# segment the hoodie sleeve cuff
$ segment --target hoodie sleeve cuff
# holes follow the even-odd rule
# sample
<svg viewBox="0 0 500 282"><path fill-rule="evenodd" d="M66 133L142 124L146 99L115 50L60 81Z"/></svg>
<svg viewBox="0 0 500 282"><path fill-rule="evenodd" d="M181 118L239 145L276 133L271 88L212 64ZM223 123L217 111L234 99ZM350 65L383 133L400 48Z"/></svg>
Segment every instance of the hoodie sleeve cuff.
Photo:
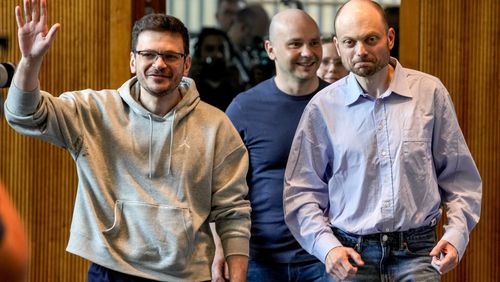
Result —
<svg viewBox="0 0 500 282"><path fill-rule="evenodd" d="M40 92L38 87L34 90L29 92L25 92L18 88L13 84L9 88L8 94L5 105L5 111L17 116L25 116L32 115L36 110L38 106L41 99Z"/></svg>
<svg viewBox="0 0 500 282"><path fill-rule="evenodd" d="M222 241L224 251L225 255L226 259L229 256L234 255L238 255L249 256L249 240L248 238L240 237L232 237L234 238L229 238Z"/></svg>

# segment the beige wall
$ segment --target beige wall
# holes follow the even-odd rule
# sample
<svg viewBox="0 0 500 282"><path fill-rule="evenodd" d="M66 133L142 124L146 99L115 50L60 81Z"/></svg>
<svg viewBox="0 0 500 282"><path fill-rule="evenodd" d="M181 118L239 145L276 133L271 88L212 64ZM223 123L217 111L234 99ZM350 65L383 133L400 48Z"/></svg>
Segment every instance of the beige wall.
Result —
<svg viewBox="0 0 500 282"><path fill-rule="evenodd" d="M450 92L453 99L461 127L483 179L483 197L481 219L477 227L472 233L468 249L458 268L446 276L442 281L500 281L500 265L497 254L500 249L500 168L498 164L500 157L500 19L500 1L496 0L471 1L467 0L401 0L400 56L402 64L434 75L440 78Z"/></svg>
<svg viewBox="0 0 500 282"><path fill-rule="evenodd" d="M31 247L31 263L28 281L85 281L88 262L65 251L69 231L77 181L73 161L65 151L49 144L19 135L9 128L4 119L0 119L0 177L4 182L18 209L25 223ZM89 88L99 89L106 88L115 88L130 77L129 64L131 22L131 0L48 0L49 23L61 22L61 28L49 53L45 59L40 80L41 88L56 94L69 90ZM10 46L6 53L0 50L0 61L18 62L20 56L16 40L17 29L14 14L14 6L22 3L22 0L0 0L0 34L10 37ZM2 89L2 96L5 97L6 90Z"/></svg>

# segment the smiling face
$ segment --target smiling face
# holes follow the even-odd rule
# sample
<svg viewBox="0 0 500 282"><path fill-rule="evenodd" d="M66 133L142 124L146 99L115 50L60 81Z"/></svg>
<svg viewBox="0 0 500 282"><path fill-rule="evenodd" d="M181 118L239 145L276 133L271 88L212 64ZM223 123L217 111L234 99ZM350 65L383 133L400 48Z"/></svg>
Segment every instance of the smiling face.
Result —
<svg viewBox="0 0 500 282"><path fill-rule="evenodd" d="M362 77L370 77L388 65L390 58L390 51L394 44L395 34L392 28L388 29L380 12L368 1L350 1L340 11L335 23L336 31L335 43L342 59L343 65L349 70L355 74Z"/></svg>
<svg viewBox="0 0 500 282"><path fill-rule="evenodd" d="M178 60L166 62L161 56L152 60L142 56L136 52L131 52L130 57L130 64L131 72L135 74L141 86L141 95L150 95L156 97L161 97L173 92L176 90L183 76L187 75L190 67L191 59L189 56L180 58ZM185 53L182 36L178 33L166 32L162 32L146 30L139 34L135 51L153 51L159 53L163 53L167 51L179 53Z"/></svg>
<svg viewBox="0 0 500 282"><path fill-rule="evenodd" d="M319 66L322 55L322 50L319 30L314 20L304 13L299 11L289 11L291 12L281 14L271 22L270 35L270 40L266 41L266 50L271 60L275 61L276 69L276 76L283 81L308 81L316 78L316 72Z"/></svg>

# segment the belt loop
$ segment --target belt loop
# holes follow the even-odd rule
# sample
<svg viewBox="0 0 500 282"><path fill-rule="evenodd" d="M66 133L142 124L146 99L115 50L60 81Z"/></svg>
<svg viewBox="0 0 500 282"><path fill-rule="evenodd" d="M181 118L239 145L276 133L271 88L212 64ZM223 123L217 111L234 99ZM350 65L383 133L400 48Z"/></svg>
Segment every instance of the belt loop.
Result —
<svg viewBox="0 0 500 282"><path fill-rule="evenodd" d="M364 236L360 235L357 238L357 242L355 246L355 248L356 252L361 253L361 245L363 237Z"/></svg>
<svg viewBox="0 0 500 282"><path fill-rule="evenodd" d="M400 249L404 249L405 241L406 238L404 237L406 237L404 232L399 232L399 245Z"/></svg>

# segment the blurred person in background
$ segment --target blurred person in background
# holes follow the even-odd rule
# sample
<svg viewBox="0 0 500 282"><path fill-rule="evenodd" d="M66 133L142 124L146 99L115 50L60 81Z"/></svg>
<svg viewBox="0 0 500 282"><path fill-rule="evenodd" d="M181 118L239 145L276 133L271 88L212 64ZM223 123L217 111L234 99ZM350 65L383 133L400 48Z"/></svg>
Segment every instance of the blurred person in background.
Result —
<svg viewBox="0 0 500 282"><path fill-rule="evenodd" d="M260 82L269 78L274 75L274 65L267 55L264 45L264 40L267 39L270 22L270 19L265 9L260 4L251 4L238 12L233 24L229 30L228 35L234 47L236 55L234 63L240 72L242 83L246 83L250 86L254 86Z"/></svg>
<svg viewBox="0 0 500 282"><path fill-rule="evenodd" d="M19 282L26 281L29 259L29 251L28 244L21 219L1 182L0 185L0 281Z"/></svg>
<svg viewBox="0 0 500 282"><path fill-rule="evenodd" d="M240 83L240 79L238 70L232 63L232 58L234 58L234 51L228 37L224 31L214 28L203 28L199 34L194 49L192 64L189 75L195 82L200 95L201 100L206 102L224 111L232 100L237 94L245 89L245 85Z"/></svg>
<svg viewBox="0 0 500 282"><path fill-rule="evenodd" d="M332 83L349 74L349 71L343 66L342 61L340 57L334 44L332 35L326 37L322 37L321 44L322 42L322 47L323 55L320 66L317 71L317 75L324 80L330 83Z"/></svg>
<svg viewBox="0 0 500 282"><path fill-rule="evenodd" d="M222 30L226 32L230 29L236 17L236 15L240 10L244 8L247 4L245 0L217 0L217 8L215 16L218 26Z"/></svg>
<svg viewBox="0 0 500 282"><path fill-rule="evenodd" d="M24 228L20 216L1 181L0 182L0 281L17 282L22 282L26 281L29 262L29 250L28 243ZM9 87L16 67L11 63L4 63L2 62L0 66L0 89ZM8 45L8 38L4 36L0 36L0 52L6 52ZM0 91L0 118L3 118L3 110L4 102ZM3 58L2 54L0 54L0 58Z"/></svg>

